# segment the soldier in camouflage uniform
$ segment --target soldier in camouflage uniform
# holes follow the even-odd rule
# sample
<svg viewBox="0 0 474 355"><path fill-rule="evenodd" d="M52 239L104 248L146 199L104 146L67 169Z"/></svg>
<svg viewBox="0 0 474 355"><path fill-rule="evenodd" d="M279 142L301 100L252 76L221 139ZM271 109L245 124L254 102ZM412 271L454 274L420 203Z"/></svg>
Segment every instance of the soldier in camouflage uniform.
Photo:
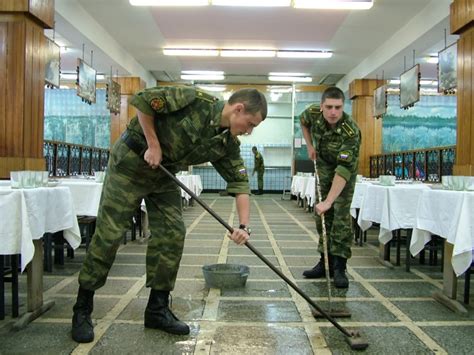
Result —
<svg viewBox="0 0 474 355"><path fill-rule="evenodd" d="M255 89L242 89L233 94L226 104L216 98L192 87L157 87L139 92L131 99L131 104L137 108L137 116L132 119L126 130L112 148L102 193L96 229L79 276L79 289L77 301L73 308L72 337L76 342L92 342L94 337L91 318L94 291L104 285L118 248L134 213L144 198L147 207L151 236L148 242L146 261L146 286L151 288L150 296L145 313L145 327L160 329L173 334L189 334L189 326L178 320L168 307L169 292L173 290L184 245L185 227L182 217L180 188L157 167L161 164L173 173L186 169L189 165L198 164L210 161L218 172L227 181L227 191L235 196L240 225L229 237L237 244L243 244L249 237L248 225L250 210L248 177L240 152L238 135L249 134L266 117L267 109L265 97Z"/></svg>
<svg viewBox="0 0 474 355"><path fill-rule="evenodd" d="M252 174L253 175L257 172L258 189L257 193L254 194L258 195L262 195L263 193L263 178L265 169L264 165L264 161L263 157L259 151L258 153L257 147L253 145L252 150L252 151L254 155L254 168Z"/></svg>
<svg viewBox="0 0 474 355"><path fill-rule="evenodd" d="M334 276L335 286L339 288L348 288L348 279L345 273L347 259L351 257L352 231L352 221L350 213L350 207L355 187L361 138L360 131L356 123L343 111L344 95L342 91L334 86L324 91L321 101L321 108L317 105L312 105L301 114L300 119L303 134L307 145L309 158L313 160L317 159L317 164L321 187L322 201L315 206L316 216L316 225L319 235L322 236L322 228L320 215L324 212L328 241L328 256L330 276ZM308 278L320 278L325 276L324 255L323 250L322 237L320 237L318 250L322 253L320 261L313 269L304 271L303 275Z"/></svg>

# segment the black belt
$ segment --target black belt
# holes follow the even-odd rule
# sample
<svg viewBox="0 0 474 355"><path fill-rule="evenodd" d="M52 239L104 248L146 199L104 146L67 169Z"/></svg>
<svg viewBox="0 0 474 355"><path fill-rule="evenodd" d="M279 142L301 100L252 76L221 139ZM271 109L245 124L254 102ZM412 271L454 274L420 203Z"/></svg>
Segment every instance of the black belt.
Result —
<svg viewBox="0 0 474 355"><path fill-rule="evenodd" d="M122 141L133 151L139 156L143 156L148 147L147 146L147 145L137 141L133 136L132 133L131 135L127 129L121 136Z"/></svg>

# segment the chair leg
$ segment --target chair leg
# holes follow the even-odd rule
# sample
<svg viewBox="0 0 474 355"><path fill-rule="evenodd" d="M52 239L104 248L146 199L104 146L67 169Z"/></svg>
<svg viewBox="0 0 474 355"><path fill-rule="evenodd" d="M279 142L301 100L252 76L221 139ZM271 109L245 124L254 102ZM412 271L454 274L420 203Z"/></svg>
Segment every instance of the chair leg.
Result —
<svg viewBox="0 0 474 355"><path fill-rule="evenodd" d="M18 317L19 313L19 287L18 272L19 260L18 255L12 255L11 258L12 281L12 317L14 318Z"/></svg>
<svg viewBox="0 0 474 355"><path fill-rule="evenodd" d="M4 320L5 316L5 310L4 283L4 256L0 254L0 320Z"/></svg>
<svg viewBox="0 0 474 355"><path fill-rule="evenodd" d="M62 231L53 234L54 244L54 264L60 265L64 265L64 246L65 240L64 240Z"/></svg>
<svg viewBox="0 0 474 355"><path fill-rule="evenodd" d="M397 230L393 232L396 234L396 266L400 266L401 256L401 230Z"/></svg>
<svg viewBox="0 0 474 355"><path fill-rule="evenodd" d="M406 271L409 272L410 270L411 261L410 248L411 239L412 233L412 229L408 229L407 231L406 246Z"/></svg>
<svg viewBox="0 0 474 355"><path fill-rule="evenodd" d="M44 258L44 271L47 272L52 272L52 234L50 233L45 233L43 237Z"/></svg>
<svg viewBox="0 0 474 355"><path fill-rule="evenodd" d="M464 302L465 304L469 304L470 292L470 281L471 267L469 267L467 271L466 269L465 275L465 279L464 294Z"/></svg>

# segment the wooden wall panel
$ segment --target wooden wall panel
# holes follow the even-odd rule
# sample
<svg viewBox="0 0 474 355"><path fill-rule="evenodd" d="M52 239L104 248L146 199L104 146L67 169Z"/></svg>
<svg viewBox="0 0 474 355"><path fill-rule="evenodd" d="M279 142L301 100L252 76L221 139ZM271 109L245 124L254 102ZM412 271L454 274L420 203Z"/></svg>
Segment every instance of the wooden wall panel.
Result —
<svg viewBox="0 0 474 355"><path fill-rule="evenodd" d="M9 12L14 12L19 11L24 12L28 11L29 6L28 1L29 0L3 0L1 1L0 2L0 11Z"/></svg>
<svg viewBox="0 0 474 355"><path fill-rule="evenodd" d="M450 29L452 34L459 34L466 30L466 27L472 25L474 21L474 0L455 0L450 6Z"/></svg>
<svg viewBox="0 0 474 355"><path fill-rule="evenodd" d="M6 81L1 78L6 78L7 72L7 44L6 46L7 39L8 23L0 23L0 156L3 155L6 150L6 87L7 89Z"/></svg>
<svg viewBox="0 0 474 355"><path fill-rule="evenodd" d="M54 0L29 0L29 12L38 19L42 22L45 28L54 28L54 8L55 4Z"/></svg>

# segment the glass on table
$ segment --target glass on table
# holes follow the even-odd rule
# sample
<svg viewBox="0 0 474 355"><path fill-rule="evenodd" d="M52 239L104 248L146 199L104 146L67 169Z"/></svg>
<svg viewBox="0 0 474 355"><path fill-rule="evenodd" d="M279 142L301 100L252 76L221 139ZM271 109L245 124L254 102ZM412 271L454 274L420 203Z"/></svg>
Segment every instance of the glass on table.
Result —
<svg viewBox="0 0 474 355"><path fill-rule="evenodd" d="M11 171L10 174L10 180L11 188L16 189L18 189L22 187L21 182L21 172L19 171Z"/></svg>

